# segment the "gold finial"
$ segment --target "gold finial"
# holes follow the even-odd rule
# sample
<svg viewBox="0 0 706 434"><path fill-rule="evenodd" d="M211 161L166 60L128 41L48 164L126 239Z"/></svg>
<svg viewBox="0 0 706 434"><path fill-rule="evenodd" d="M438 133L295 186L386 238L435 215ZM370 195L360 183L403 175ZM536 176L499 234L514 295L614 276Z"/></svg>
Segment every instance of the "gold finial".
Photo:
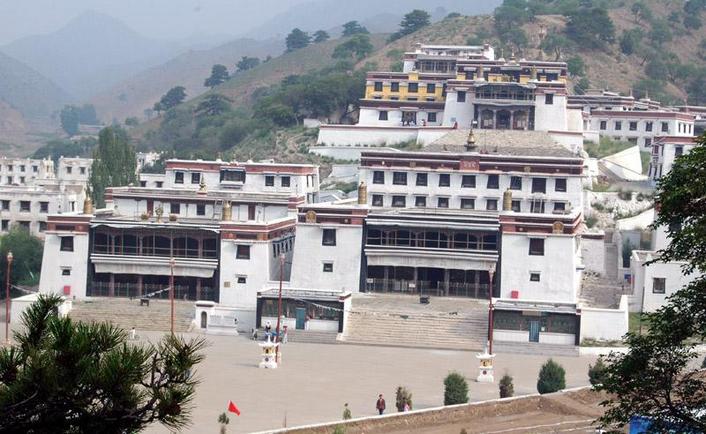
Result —
<svg viewBox="0 0 706 434"><path fill-rule="evenodd" d="M509 188L504 192L503 197L503 211L511 211L512 209L512 192Z"/></svg>
<svg viewBox="0 0 706 434"><path fill-rule="evenodd" d="M358 204L361 205L366 205L367 203L367 186L364 181L361 181L358 187Z"/></svg>
<svg viewBox="0 0 706 434"><path fill-rule="evenodd" d="M83 207L83 214L89 214L87 215L93 214L93 204L92 199L87 188L84 190L85 196Z"/></svg>
<svg viewBox="0 0 706 434"><path fill-rule="evenodd" d="M230 201L225 201L223 205L222 220L225 221L231 221L232 219L232 209Z"/></svg>
<svg viewBox="0 0 706 434"><path fill-rule="evenodd" d="M530 70L530 79L532 80L536 80L537 78L537 70L536 66L533 65Z"/></svg>
<svg viewBox="0 0 706 434"><path fill-rule="evenodd" d="M199 186L199 192L205 193L206 191L206 184L202 175L201 180Z"/></svg>

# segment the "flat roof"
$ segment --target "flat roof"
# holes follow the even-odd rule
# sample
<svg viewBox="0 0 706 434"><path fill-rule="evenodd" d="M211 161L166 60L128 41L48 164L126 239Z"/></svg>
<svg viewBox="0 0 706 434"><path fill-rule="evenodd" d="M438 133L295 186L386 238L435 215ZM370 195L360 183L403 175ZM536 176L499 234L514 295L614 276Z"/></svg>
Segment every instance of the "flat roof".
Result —
<svg viewBox="0 0 706 434"><path fill-rule="evenodd" d="M556 142L549 133L540 131L508 130L474 129L475 147L471 152L493 155L525 156L575 158L581 158L581 156ZM448 133L423 148L424 151L461 153L465 152L470 130L466 129L458 129Z"/></svg>

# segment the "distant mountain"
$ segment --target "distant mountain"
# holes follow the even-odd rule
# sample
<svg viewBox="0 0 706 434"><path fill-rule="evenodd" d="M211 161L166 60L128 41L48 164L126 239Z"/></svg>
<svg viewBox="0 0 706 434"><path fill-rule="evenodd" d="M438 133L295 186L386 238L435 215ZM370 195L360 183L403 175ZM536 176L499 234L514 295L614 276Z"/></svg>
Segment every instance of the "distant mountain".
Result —
<svg viewBox="0 0 706 434"><path fill-rule="evenodd" d="M327 0L317 0L295 6L277 15L258 27L248 32L247 35L254 38L283 37L296 27L306 31L335 28L348 21L356 20L362 23L370 23L372 32L392 32L397 29L402 16L414 9L422 9L430 13L435 20L443 18L440 14L456 12L466 15L474 15L491 13L495 7L501 4L503 0L488 0L483 2L464 0L359 0L353 1Z"/></svg>
<svg viewBox="0 0 706 434"><path fill-rule="evenodd" d="M0 100L27 118L47 118L70 99L69 95L52 81L32 68L14 58L0 52Z"/></svg>
<svg viewBox="0 0 706 434"><path fill-rule="evenodd" d="M145 109L151 108L167 90L175 86L184 86L190 99L208 90L203 84L205 79L210 75L211 67L215 64L227 65L229 71L234 72L236 62L243 56L258 57L263 60L269 55L276 57L284 51L284 43L280 40L272 40L258 41L250 39L239 39L211 49L203 50L191 50L181 54L159 65L152 67L116 84L109 89L90 98L89 102L95 105L99 118L109 122L114 119L122 121L129 116L143 117Z"/></svg>
<svg viewBox="0 0 706 434"><path fill-rule="evenodd" d="M76 17L59 30L49 34L25 37L0 48L0 50L25 63L51 79L76 98L80 99L107 88L139 71L162 62L173 56L183 48L180 44L150 39L140 35L115 18L95 12L89 11Z"/></svg>

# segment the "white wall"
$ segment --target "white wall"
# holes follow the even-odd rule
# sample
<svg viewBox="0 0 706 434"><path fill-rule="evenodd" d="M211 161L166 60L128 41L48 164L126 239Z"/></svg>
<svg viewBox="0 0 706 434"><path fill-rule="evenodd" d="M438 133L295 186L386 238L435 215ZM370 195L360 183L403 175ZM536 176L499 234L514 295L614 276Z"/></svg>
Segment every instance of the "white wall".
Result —
<svg viewBox="0 0 706 434"><path fill-rule="evenodd" d="M596 239L583 237L581 240L581 252L582 258L586 271L594 272L602 275L606 275L605 262L605 243L604 239Z"/></svg>
<svg viewBox="0 0 706 434"><path fill-rule="evenodd" d="M317 141L317 145L356 147L372 147L390 145L411 141L424 145L439 138L450 131L450 128L432 127L403 127L397 125L382 127L350 126L322 126L319 130L319 135Z"/></svg>
<svg viewBox="0 0 706 434"><path fill-rule="evenodd" d="M250 240L221 240L221 266L219 279L220 291L220 304L238 308L244 308L255 311L257 298L257 292L262 290L270 279L269 271L272 258L269 242ZM250 245L250 259L236 259L237 244ZM238 277L246 277L246 283L237 283Z"/></svg>
<svg viewBox="0 0 706 434"><path fill-rule="evenodd" d="M618 309L603 309L584 307L581 308L581 334L580 338L582 342L584 339L607 340L620 340L624 334L628 332L628 301L626 295L622 295Z"/></svg>
<svg viewBox="0 0 706 434"><path fill-rule="evenodd" d="M450 90L447 95L445 103L443 125L448 126L453 126L456 122L459 128L470 128L473 120L474 111L471 95L469 91L466 91L466 98L465 102L458 102L457 99L458 93L454 90Z"/></svg>
<svg viewBox="0 0 706 434"><path fill-rule="evenodd" d="M548 301L562 303L577 303L577 280L580 280L580 274L574 236L568 235L502 233L501 298L511 299L511 291L519 291L519 300ZM529 238L545 238L544 256L529 256ZM530 282L530 273L540 272L540 282Z"/></svg>
<svg viewBox="0 0 706 434"><path fill-rule="evenodd" d="M697 278L700 274L696 273L685 275L682 271L683 262L656 263L645 266L644 262L636 260L634 254L631 260L631 272L633 276L633 293L630 297L630 310L636 312L651 312L661 307L665 304L668 297ZM656 294L653 290L654 278L665 278L665 294ZM648 259L652 259L651 254Z"/></svg>
<svg viewBox="0 0 706 434"><path fill-rule="evenodd" d="M39 291L45 293L53 293L64 295L63 286L70 286L70 293L66 297L81 299L86 298L87 267L89 234L63 232L47 234L45 241L39 287ZM73 252L60 251L61 236L74 236L74 248ZM61 273L65 269L69 270L70 275L66 276Z"/></svg>
<svg viewBox="0 0 706 434"><path fill-rule="evenodd" d="M551 105L545 104L545 94L537 94L535 101L535 130L540 131L547 131L551 130L564 131L568 130L566 96L555 94Z"/></svg>

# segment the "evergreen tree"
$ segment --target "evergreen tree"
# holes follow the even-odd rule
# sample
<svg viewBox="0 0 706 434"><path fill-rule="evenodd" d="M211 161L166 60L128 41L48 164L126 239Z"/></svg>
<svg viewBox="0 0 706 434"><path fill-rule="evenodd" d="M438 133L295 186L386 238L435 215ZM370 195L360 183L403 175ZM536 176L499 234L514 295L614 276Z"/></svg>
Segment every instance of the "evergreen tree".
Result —
<svg viewBox="0 0 706 434"><path fill-rule="evenodd" d="M313 38L313 42L316 43L320 43L326 41L330 38L330 36L326 31L322 30L319 30L314 33Z"/></svg>
<svg viewBox="0 0 706 434"><path fill-rule="evenodd" d="M500 398L506 398L514 396L514 390L513 379L510 375L506 374L499 380L499 394Z"/></svg>
<svg viewBox="0 0 706 434"><path fill-rule="evenodd" d="M230 77L226 66L221 64L213 65L210 77L207 78L204 83L204 86L212 89L226 81Z"/></svg>
<svg viewBox="0 0 706 434"><path fill-rule="evenodd" d="M590 384L596 386L603 383L606 373L606 365L603 361L603 359L599 357L594 365L589 365L588 375Z"/></svg>
<svg viewBox="0 0 706 434"><path fill-rule="evenodd" d="M352 58L357 61L361 60L371 53L374 48L368 35L362 34L352 36L349 40L342 43L335 48L332 57L339 59L348 59Z"/></svg>
<svg viewBox="0 0 706 434"><path fill-rule="evenodd" d="M195 111L197 117L209 117L218 116L230 110L231 106L232 100L222 95L215 93L206 96L198 105Z"/></svg>
<svg viewBox="0 0 706 434"><path fill-rule="evenodd" d="M431 23L431 17L429 13L423 10L415 9L404 16L400 24L400 29L389 38L393 41L410 34L428 25Z"/></svg>
<svg viewBox="0 0 706 434"><path fill-rule="evenodd" d="M0 432L17 433L119 433L138 432L154 422L159 422L171 430L178 430L188 424L190 406L198 380L190 374L194 367L204 359L201 351L206 343L202 340L185 341L181 338L169 335L156 345L128 345L126 332L108 323L76 323L69 317L60 318L57 313L62 300L58 295L40 295L39 299L24 312L22 317L23 331L14 334L18 345L0 348Z"/></svg>
<svg viewBox="0 0 706 434"><path fill-rule="evenodd" d="M104 192L107 187L126 186L136 181L136 160L135 149L129 144L127 133L121 127L107 127L100 131L98 144L94 151L94 159L89 180L91 196L96 207L101 208L105 206Z"/></svg>
<svg viewBox="0 0 706 434"><path fill-rule="evenodd" d="M243 56L240 61L236 65L237 69L239 72L248 70L252 69L256 67L260 64L260 59L256 57Z"/></svg>
<svg viewBox="0 0 706 434"><path fill-rule="evenodd" d="M460 373L453 372L448 374L444 381L445 388L444 395L444 405L448 405L463 404L468 402L468 386L466 380Z"/></svg>
<svg viewBox="0 0 706 434"><path fill-rule="evenodd" d="M412 393L408 391L404 386L398 386L396 393L396 404L395 402L396 407L399 412L403 412L405 409L405 405L407 405L409 409L412 409Z"/></svg>
<svg viewBox="0 0 706 434"><path fill-rule="evenodd" d="M566 28L566 32L568 36L581 46L588 48L601 48L607 43L613 43L615 35L615 27L606 9L598 7L587 9L582 7L570 16Z"/></svg>
<svg viewBox="0 0 706 434"><path fill-rule="evenodd" d="M166 111L182 103L185 99L187 95L183 86L177 86L170 89L160 100L159 105L159 110L156 105L154 110L159 111Z"/></svg>
<svg viewBox="0 0 706 434"><path fill-rule="evenodd" d="M541 368L538 378L537 385L537 389L540 394L551 393L556 392L565 388L565 371L563 367L551 359L549 359Z"/></svg>
<svg viewBox="0 0 706 434"><path fill-rule="evenodd" d="M343 24L343 29L342 36L345 37L352 36L356 34L367 34L370 32L366 28L358 23L358 21L350 21Z"/></svg>
<svg viewBox="0 0 706 434"><path fill-rule="evenodd" d="M309 45L310 41L309 35L305 32L298 28L294 28L286 38L286 42L287 52L290 52L299 49L303 48Z"/></svg>
<svg viewBox="0 0 706 434"><path fill-rule="evenodd" d="M13 260L10 274L11 282L29 286L38 285L43 255L43 242L36 237L30 234L28 230L18 225L13 225L8 232L0 237L0 282L6 283L7 257L8 252L13 252Z"/></svg>
<svg viewBox="0 0 706 434"><path fill-rule="evenodd" d="M79 112L76 107L71 105L67 105L61 110L60 115L60 121L62 128L69 136L73 136L79 133Z"/></svg>

